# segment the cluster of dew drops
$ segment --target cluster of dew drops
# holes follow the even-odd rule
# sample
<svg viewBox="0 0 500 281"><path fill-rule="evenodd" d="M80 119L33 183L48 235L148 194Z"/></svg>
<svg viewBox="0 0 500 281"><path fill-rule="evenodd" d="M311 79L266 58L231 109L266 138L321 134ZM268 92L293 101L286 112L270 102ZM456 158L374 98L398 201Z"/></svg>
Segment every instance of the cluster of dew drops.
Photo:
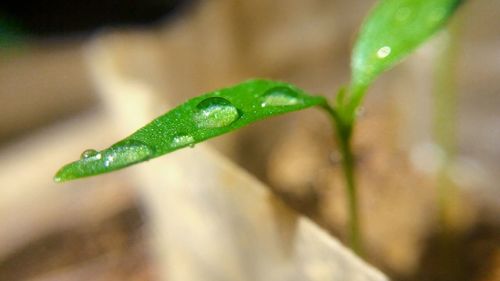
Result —
<svg viewBox="0 0 500 281"><path fill-rule="evenodd" d="M210 129L226 127L238 120L242 116L242 112L228 100L222 97L215 96L207 98L200 102L196 107L193 118L199 129ZM284 106L290 106L300 104L302 101L297 92L285 86L277 86L266 91L262 96L260 102L261 108ZM187 146L194 147L195 138L188 134L181 133L174 136L171 141L172 148L179 148ZM81 159L88 159L92 158L96 160L102 160L102 153L94 149L88 149L81 153ZM105 167L111 166L116 157L113 153L106 156L104 163ZM139 150L138 145L133 146L127 146L132 150ZM139 160L133 157L129 157L129 160ZM122 151L127 150L122 148Z"/></svg>

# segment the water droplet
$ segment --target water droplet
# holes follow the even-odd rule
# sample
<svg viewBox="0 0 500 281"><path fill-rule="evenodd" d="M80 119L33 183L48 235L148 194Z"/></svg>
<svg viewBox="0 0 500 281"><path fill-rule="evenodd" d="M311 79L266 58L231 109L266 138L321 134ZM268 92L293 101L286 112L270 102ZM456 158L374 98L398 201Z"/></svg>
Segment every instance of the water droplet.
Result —
<svg viewBox="0 0 500 281"><path fill-rule="evenodd" d="M99 152L92 150L88 150L83 153L82 152L83 158L78 161L73 162L65 166L59 170L54 178L54 180L59 182L68 180L102 173L126 167L139 162L147 160L155 156L155 152L153 148L140 141L128 139L115 144L108 148Z"/></svg>
<svg viewBox="0 0 500 281"><path fill-rule="evenodd" d="M398 9L396 13L396 20L402 22L408 20L411 14L411 9L407 7L401 7L403 8Z"/></svg>
<svg viewBox="0 0 500 281"><path fill-rule="evenodd" d="M303 102L299 97L297 92L287 87L283 86L272 88L265 92L263 96L263 101L261 104L262 107L271 106L289 106L298 104Z"/></svg>
<svg viewBox="0 0 500 281"><path fill-rule="evenodd" d="M192 136L188 135L181 134L174 137L172 141L172 146L176 148L179 147L187 146L194 147L194 139Z"/></svg>
<svg viewBox="0 0 500 281"><path fill-rule="evenodd" d="M197 106L197 111L194 116L194 118L199 128L218 128L225 127L231 124L240 118L240 113L236 107L232 103L225 99L221 97L212 97L204 100L200 102Z"/></svg>
<svg viewBox="0 0 500 281"><path fill-rule="evenodd" d="M103 155L103 165L106 167L115 167L117 168L126 166L149 159L154 155L154 150L149 146L140 141L134 140L125 140L114 145L108 149L101 152Z"/></svg>
<svg viewBox="0 0 500 281"><path fill-rule="evenodd" d="M88 149L84 151L83 151L80 156L81 159L85 159L95 156L96 156L100 153L97 150L93 149Z"/></svg>
<svg viewBox="0 0 500 281"><path fill-rule="evenodd" d="M385 46L381 48L377 51L377 56L382 59L383 58L387 57L391 52L391 48L389 46Z"/></svg>
<svg viewBox="0 0 500 281"><path fill-rule="evenodd" d="M112 164L116 156L114 155L108 155L106 158L105 162L104 163L105 166L108 167Z"/></svg>

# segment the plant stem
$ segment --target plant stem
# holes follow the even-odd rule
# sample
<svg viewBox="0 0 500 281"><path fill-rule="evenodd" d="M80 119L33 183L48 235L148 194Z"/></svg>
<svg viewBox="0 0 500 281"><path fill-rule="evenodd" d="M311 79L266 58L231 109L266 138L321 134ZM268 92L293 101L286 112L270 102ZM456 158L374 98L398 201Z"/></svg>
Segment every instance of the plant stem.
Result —
<svg viewBox="0 0 500 281"><path fill-rule="evenodd" d="M337 111L326 102L322 107L329 113L336 129L336 137L342 157L342 166L347 194L349 218L349 242L354 252L361 256L363 255L359 218L356 181L355 180L355 163L354 156L351 145L352 140L353 122L347 121L339 115Z"/></svg>
<svg viewBox="0 0 500 281"><path fill-rule="evenodd" d="M362 248L360 238L360 226L359 219L356 181L355 180L355 164L354 157L351 146L352 134L352 126L340 126L337 122L337 128L339 145L342 157L342 165L348 198L349 208L349 231L351 247L358 255L362 255Z"/></svg>

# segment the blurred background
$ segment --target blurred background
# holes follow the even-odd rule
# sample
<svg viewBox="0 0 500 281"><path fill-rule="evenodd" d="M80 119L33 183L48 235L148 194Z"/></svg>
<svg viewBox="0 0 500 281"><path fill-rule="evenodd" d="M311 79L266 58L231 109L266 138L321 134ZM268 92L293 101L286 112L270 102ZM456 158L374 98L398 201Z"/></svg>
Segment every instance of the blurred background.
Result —
<svg viewBox="0 0 500 281"><path fill-rule="evenodd" d="M155 243L148 238L159 209L150 208L152 194L142 188L155 174L144 172L150 163L111 174L61 185L52 182L52 176L61 165L78 158L80 152L88 148L104 148L134 131L149 120L188 98L253 77L263 77L288 81L310 92L334 97L337 89L348 82L350 52L359 24L376 1L316 0L311 1L289 0L224 0L70 1L54 0L31 4L23 1L4 0L0 4L0 280L164 280L157 268ZM370 90L355 134L363 232L366 249L366 260L394 280L500 280L500 125L500 31L500 2L493 0L465 1L447 30L440 32L408 59L381 77ZM259 123L232 134L210 141L209 145L264 183L276 198L298 214L306 216L341 241L346 241L346 206L337 150L327 118L317 110L312 109ZM213 277L204 280L225 280Z"/></svg>

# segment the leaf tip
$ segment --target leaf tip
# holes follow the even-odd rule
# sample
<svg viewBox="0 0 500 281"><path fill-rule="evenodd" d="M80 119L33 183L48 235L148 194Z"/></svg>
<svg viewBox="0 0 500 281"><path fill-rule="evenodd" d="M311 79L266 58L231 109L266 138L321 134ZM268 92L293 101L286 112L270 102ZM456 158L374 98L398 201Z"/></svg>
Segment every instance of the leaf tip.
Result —
<svg viewBox="0 0 500 281"><path fill-rule="evenodd" d="M59 169L56 173L53 178L53 181L57 183L62 183L70 180L74 178L69 175L68 175L66 167L68 166L66 164L65 166Z"/></svg>
<svg viewBox="0 0 500 281"><path fill-rule="evenodd" d="M65 181L61 178L62 177L57 176L55 176L54 175L53 180L55 183L61 183Z"/></svg>

